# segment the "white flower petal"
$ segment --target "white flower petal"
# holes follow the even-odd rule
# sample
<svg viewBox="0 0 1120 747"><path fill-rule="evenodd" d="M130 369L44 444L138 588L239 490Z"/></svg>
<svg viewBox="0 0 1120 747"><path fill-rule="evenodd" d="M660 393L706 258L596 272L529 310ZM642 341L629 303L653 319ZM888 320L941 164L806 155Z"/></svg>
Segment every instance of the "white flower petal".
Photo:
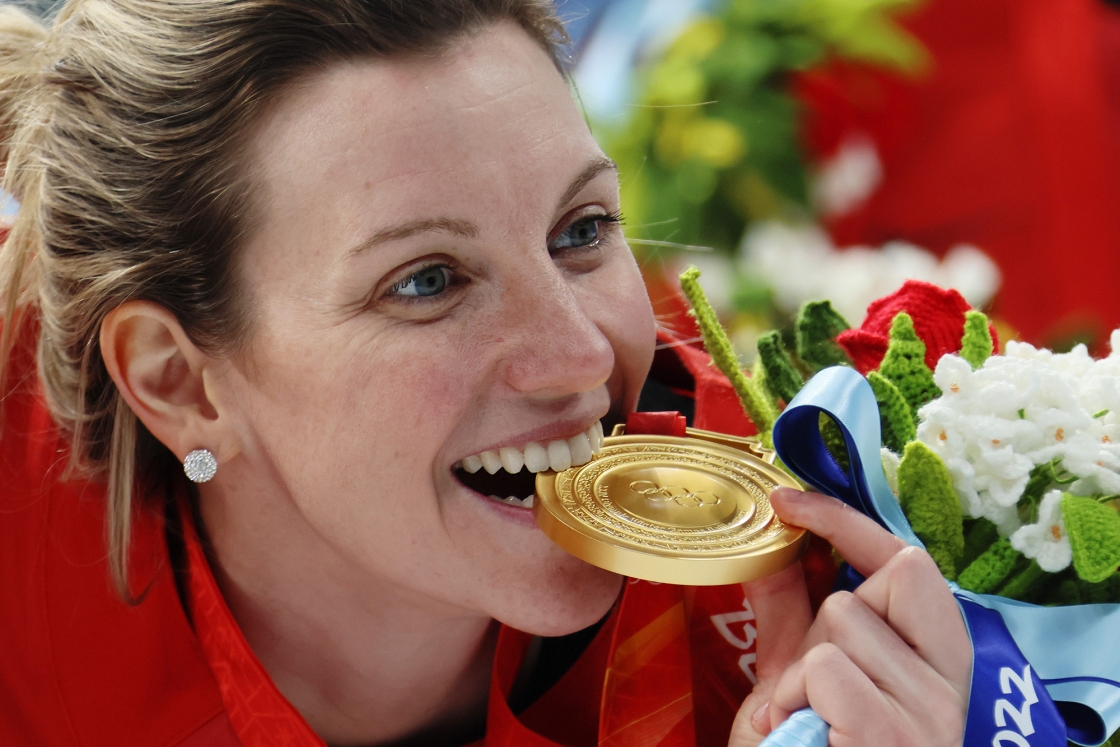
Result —
<svg viewBox="0 0 1120 747"><path fill-rule="evenodd" d="M1053 490L1045 495L1038 509L1038 523L1024 526L1013 533L1010 538L1012 546L1026 557L1034 559L1044 571L1054 573L1066 569L1072 561L1072 551L1061 513L1061 491Z"/></svg>
<svg viewBox="0 0 1120 747"><path fill-rule="evenodd" d="M1072 549L1067 536L1058 542L1045 542L1035 559L1041 569L1050 573L1057 573L1069 567L1072 561Z"/></svg>
<svg viewBox="0 0 1120 747"><path fill-rule="evenodd" d="M881 459L885 475L892 491L896 498L899 496L898 472L900 463L900 457L889 449L881 448Z"/></svg>

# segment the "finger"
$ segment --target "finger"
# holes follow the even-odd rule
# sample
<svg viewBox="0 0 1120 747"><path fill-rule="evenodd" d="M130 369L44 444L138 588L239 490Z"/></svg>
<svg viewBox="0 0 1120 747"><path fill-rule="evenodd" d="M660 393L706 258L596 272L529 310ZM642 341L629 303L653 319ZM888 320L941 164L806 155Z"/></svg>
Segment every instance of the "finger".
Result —
<svg viewBox="0 0 1120 747"><path fill-rule="evenodd" d="M925 552L894 537L872 520L837 500L823 496L783 489L770 497L783 520L803 526L828 539L853 566L869 579L856 590L856 595L905 640L916 653L963 694L969 691L971 670L971 645L957 605L937 566Z"/></svg>
<svg viewBox="0 0 1120 747"><path fill-rule="evenodd" d="M799 562L778 573L741 585L754 613L757 633L755 670L758 680L751 693L741 706L732 731L733 744L754 744L769 731L769 718L766 714L766 705L775 684L785 670L798 656L803 638L811 626L813 619L803 573Z"/></svg>
<svg viewBox="0 0 1120 747"><path fill-rule="evenodd" d="M755 614L756 629L758 633L757 646L756 672L760 683L777 679L798 655L803 638L810 628L813 618L803 573L800 563L796 563L782 571L761 579L743 584L745 594Z"/></svg>
<svg viewBox="0 0 1120 747"><path fill-rule="evenodd" d="M770 702L771 725L774 729L794 711L809 706L831 726L830 743L835 744L833 737L838 734L860 734L865 744L891 744L891 739L876 738L874 732L885 726L883 717L867 718L868 714L890 714L891 706L874 684L847 656L840 648L826 642L813 648L786 672L777 685Z"/></svg>
<svg viewBox="0 0 1120 747"><path fill-rule="evenodd" d="M883 691L837 646L826 643L814 647L783 676L775 689L770 706L772 724L775 728L794 711L809 706L830 725L828 742L833 747L854 747L858 745L892 745L903 744L960 745L964 727L964 704L944 682L924 694L918 703L902 704Z"/></svg>
<svg viewBox="0 0 1120 747"><path fill-rule="evenodd" d="M822 606L804 644L806 653L821 645L828 644L839 648L875 685L907 710L920 710L923 701L932 690L946 687L942 677L897 635L886 622L853 593L841 592L830 596Z"/></svg>
<svg viewBox="0 0 1120 747"><path fill-rule="evenodd" d="M910 547L899 552L880 570L868 578L854 593L871 611L885 622L917 656L926 662L961 694L967 694L970 684L972 661L972 646L958 606L936 564L928 554L918 548Z"/></svg>
<svg viewBox="0 0 1120 747"><path fill-rule="evenodd" d="M779 488L770 495L770 501L780 518L787 523L805 528L829 541L852 567L865 576L870 576L884 566L894 555L909 546L904 541L894 536L871 519L837 499L815 493L804 493L791 488Z"/></svg>
<svg viewBox="0 0 1120 747"><path fill-rule="evenodd" d="M770 720L767 714L767 705L769 692L764 699L751 705L752 695L738 712L734 721L728 740L728 747L757 747L770 732ZM756 703L761 702L761 707Z"/></svg>

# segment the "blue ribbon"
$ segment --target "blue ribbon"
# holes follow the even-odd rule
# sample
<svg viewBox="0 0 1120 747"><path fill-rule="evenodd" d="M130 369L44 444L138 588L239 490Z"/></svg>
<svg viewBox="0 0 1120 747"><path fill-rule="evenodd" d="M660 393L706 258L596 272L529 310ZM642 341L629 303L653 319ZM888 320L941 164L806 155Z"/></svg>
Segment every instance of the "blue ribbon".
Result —
<svg viewBox="0 0 1120 747"><path fill-rule="evenodd" d="M974 657L969 706L966 718L964 745L1008 744L1023 747L1031 745L1054 745L1058 747L1066 743L1066 727L1057 709L1035 672L1016 645L999 613L970 600L957 597L973 646Z"/></svg>
<svg viewBox="0 0 1120 747"><path fill-rule="evenodd" d="M999 597L966 592L950 582L973 644L973 672L964 740L964 747L1038 747L1065 744L1066 740L1092 747L1102 744L1120 725L1120 604L1041 607ZM836 497L869 516L906 542L923 548L888 485L881 464L879 411L871 388L862 375L847 367L835 367L819 372L789 404L773 428L775 449L785 465L813 489ZM762 743L770 747L827 747L828 725L808 708L793 715ZM847 447L849 464L842 468L827 450L819 428L822 412L837 424Z"/></svg>

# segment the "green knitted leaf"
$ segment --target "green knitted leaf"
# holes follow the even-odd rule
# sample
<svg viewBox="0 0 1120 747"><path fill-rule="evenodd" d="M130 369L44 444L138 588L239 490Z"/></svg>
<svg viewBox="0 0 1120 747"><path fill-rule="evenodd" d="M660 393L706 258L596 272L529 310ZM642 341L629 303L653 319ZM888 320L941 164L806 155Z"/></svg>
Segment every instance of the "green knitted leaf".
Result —
<svg viewBox="0 0 1120 747"><path fill-rule="evenodd" d="M965 544L963 530L963 518L959 499L953 487L950 473L938 455L923 442L913 440L905 446L898 473L900 503L914 531L923 542L944 576L952 581L957 575L957 560L963 555Z"/></svg>
<svg viewBox="0 0 1120 747"><path fill-rule="evenodd" d="M1115 572L1120 564L1120 515L1115 510L1088 497L1074 496L1067 493L1062 496L1061 506L1064 524L1070 541L1073 554L1073 567L1080 578L1091 583L1103 581Z"/></svg>
<svg viewBox="0 0 1120 747"><path fill-rule="evenodd" d="M916 437L916 426L909 406L899 390L891 382L876 371L871 371L866 378L873 389L879 409L883 445L897 454L902 452L908 442L913 441Z"/></svg>
<svg viewBox="0 0 1120 747"><path fill-rule="evenodd" d="M700 270L692 265L680 277L682 290L691 305L703 338L705 346L713 362L732 384L747 415L756 426L766 443L778 414L758 382L752 380L744 374L740 367L727 334L719 322L716 314L698 282Z"/></svg>
<svg viewBox="0 0 1120 747"><path fill-rule="evenodd" d="M1086 583L1076 578L1062 580L1052 598L1054 604L1067 606L1087 603L1087 595L1081 586Z"/></svg>
<svg viewBox="0 0 1120 747"><path fill-rule="evenodd" d="M823 441L827 449L841 470L846 471L850 465L848 450L842 431L832 418L822 412L819 417L818 426Z"/></svg>
<svg viewBox="0 0 1120 747"><path fill-rule="evenodd" d="M757 385L759 391L765 396L769 406L775 412L779 412L781 408L781 402L779 397L774 393L773 388L769 383L765 368L761 359L757 357L752 365L749 382L753 385Z"/></svg>
<svg viewBox="0 0 1120 747"><path fill-rule="evenodd" d="M837 365L852 366L851 359L835 341L836 337L851 325L833 308L829 300L808 302L801 307L796 320L797 355L814 373L826 367Z"/></svg>
<svg viewBox="0 0 1120 747"><path fill-rule="evenodd" d="M879 368L879 373L895 385L909 406L916 426L919 408L942 393L935 383L931 372L924 360L926 349L925 345L915 332L912 319L906 312L900 312L894 318L890 331L888 349Z"/></svg>
<svg viewBox="0 0 1120 747"><path fill-rule="evenodd" d="M792 361L782 344L780 333L776 330L763 334L758 341L758 354L766 374L765 382L771 392L786 403L790 402L804 385L804 379L794 366Z"/></svg>
<svg viewBox="0 0 1120 747"><path fill-rule="evenodd" d="M1091 583L1080 581L1084 586L1086 599L1084 603L1120 603L1120 573L1113 573L1101 582Z"/></svg>
<svg viewBox="0 0 1120 747"><path fill-rule="evenodd" d="M958 560L957 566L958 570L962 570L974 561L993 544L998 541L999 537L998 529L994 523L986 518L966 520L964 533L965 541L964 553Z"/></svg>
<svg viewBox="0 0 1120 747"><path fill-rule="evenodd" d="M979 369L983 364L993 353L993 343L988 318L982 313L971 309L965 313L965 323L960 356L965 360L969 362L973 369Z"/></svg>
<svg viewBox="0 0 1120 747"><path fill-rule="evenodd" d="M1067 579L1061 582L1054 597L1053 602L1064 605L1108 603L1115 603L1120 602L1120 573L1113 573L1104 580L1096 583L1090 583L1075 577Z"/></svg>
<svg viewBox="0 0 1120 747"><path fill-rule="evenodd" d="M1023 600L1033 592L1040 582L1045 580L1048 575L1033 559L1026 568L1012 576L998 591L998 595L1012 599Z"/></svg>
<svg viewBox="0 0 1120 747"><path fill-rule="evenodd" d="M1008 538L1001 538L960 573L956 581L963 589L977 593L990 593L1006 580L1016 569L1016 565L1025 565L1023 556L1012 547Z"/></svg>

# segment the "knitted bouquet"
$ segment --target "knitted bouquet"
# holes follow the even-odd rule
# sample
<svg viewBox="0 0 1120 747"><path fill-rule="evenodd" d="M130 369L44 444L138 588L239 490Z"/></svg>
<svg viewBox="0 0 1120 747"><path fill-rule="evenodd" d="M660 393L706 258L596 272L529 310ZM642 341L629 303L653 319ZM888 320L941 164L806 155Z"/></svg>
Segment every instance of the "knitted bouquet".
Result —
<svg viewBox="0 0 1120 747"><path fill-rule="evenodd" d="M868 379L881 411L883 469L911 525L945 575L967 590L1047 605L1120 601L1120 340L1120 329L1112 334L1110 356L1095 361L1082 345L1065 354L1009 341L1003 354L985 315L970 308L958 292L911 280L895 293L872 303L862 327L853 330L826 300L804 305L792 331L767 333L758 340L758 357L750 377L741 370L726 336L697 282L699 274L693 267L680 277L713 360L731 381L765 442L781 409L816 371L832 365L851 365ZM820 427L834 457L841 462L847 458L838 430L827 418Z"/></svg>

